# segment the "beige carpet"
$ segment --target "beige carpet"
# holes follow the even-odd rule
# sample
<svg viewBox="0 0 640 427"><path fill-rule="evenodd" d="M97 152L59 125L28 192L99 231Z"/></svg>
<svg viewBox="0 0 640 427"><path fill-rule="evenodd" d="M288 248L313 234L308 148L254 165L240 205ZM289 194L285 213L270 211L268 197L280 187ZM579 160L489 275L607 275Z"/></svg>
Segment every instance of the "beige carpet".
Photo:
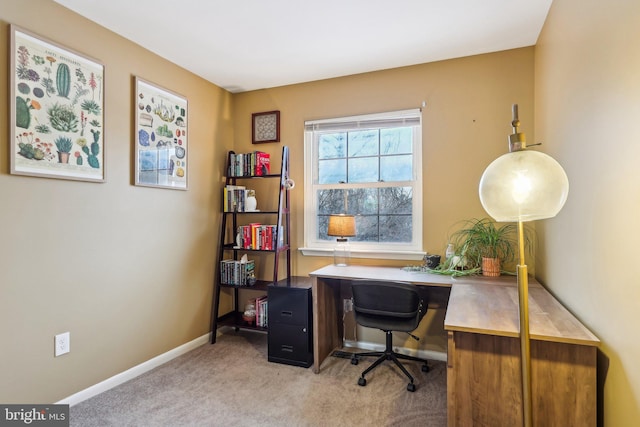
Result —
<svg viewBox="0 0 640 427"><path fill-rule="evenodd" d="M392 363L386 362L367 375L368 384L364 387L357 386L357 379L372 358L364 359L358 366L352 365L348 359L330 357L323 363L320 375L315 374L309 369L268 362L266 335L242 331L223 334L214 345L206 344L151 371L102 394L71 407L70 412L71 426L366 426L446 426L446 367L444 362L432 361L430 373L421 372L419 363L407 362L406 366L416 380L417 390L412 393L406 390L407 381L397 368L392 368Z"/></svg>

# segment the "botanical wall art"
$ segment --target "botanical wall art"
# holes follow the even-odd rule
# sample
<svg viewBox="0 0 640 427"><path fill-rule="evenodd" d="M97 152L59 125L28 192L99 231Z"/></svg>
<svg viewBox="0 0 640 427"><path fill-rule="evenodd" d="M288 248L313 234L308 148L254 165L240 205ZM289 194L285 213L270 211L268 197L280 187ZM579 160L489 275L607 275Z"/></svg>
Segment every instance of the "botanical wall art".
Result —
<svg viewBox="0 0 640 427"><path fill-rule="evenodd" d="M104 66L100 63L62 47L11 24L10 49L10 119L11 139L10 162L12 174L101 182L105 180L104 153Z"/></svg>
<svg viewBox="0 0 640 427"><path fill-rule="evenodd" d="M135 181L137 185L187 190L187 161L187 153L188 149L187 138L187 100L183 97L153 84L136 76L135 81L136 90L135 103Z"/></svg>

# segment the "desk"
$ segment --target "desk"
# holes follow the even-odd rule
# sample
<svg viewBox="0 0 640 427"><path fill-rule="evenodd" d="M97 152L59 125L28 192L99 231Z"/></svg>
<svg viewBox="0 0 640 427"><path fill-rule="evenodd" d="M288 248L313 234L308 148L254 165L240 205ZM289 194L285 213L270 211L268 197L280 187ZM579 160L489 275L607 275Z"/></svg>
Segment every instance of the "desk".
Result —
<svg viewBox="0 0 640 427"><path fill-rule="evenodd" d="M450 295L444 325L448 335L447 375L448 426L484 425L489 426L505 425L520 426L522 417L517 280L512 276L489 278L479 276L454 278L447 276L405 271L400 268L364 266L337 267L330 265L310 273L312 284L314 343L314 372L319 373L322 362L336 348L342 344L342 303L339 289L342 281L360 279L405 281L420 286L450 287ZM534 426L596 425L596 356L599 340L572 315L542 286L530 277L529 294L533 412Z"/></svg>
<svg viewBox="0 0 640 427"><path fill-rule="evenodd" d="M401 281L421 285L441 286L450 288L452 283L450 276L416 273L405 271L400 268L388 267L356 266L337 267L332 264L310 273L312 281L313 319L313 340L314 362L313 369L315 373L319 373L322 362L333 350L342 345L343 327L341 322L343 312L342 301L340 297L340 283L345 280L362 279Z"/></svg>

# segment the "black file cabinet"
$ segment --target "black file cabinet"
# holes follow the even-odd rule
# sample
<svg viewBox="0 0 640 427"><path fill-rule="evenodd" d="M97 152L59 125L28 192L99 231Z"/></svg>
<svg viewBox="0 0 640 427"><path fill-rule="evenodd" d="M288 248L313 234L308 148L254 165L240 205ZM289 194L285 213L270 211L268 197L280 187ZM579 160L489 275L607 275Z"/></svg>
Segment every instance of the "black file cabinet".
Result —
<svg viewBox="0 0 640 427"><path fill-rule="evenodd" d="M310 367L313 363L312 305L311 279L307 277L297 277L293 276L288 284L286 279L268 286L268 361L304 367Z"/></svg>

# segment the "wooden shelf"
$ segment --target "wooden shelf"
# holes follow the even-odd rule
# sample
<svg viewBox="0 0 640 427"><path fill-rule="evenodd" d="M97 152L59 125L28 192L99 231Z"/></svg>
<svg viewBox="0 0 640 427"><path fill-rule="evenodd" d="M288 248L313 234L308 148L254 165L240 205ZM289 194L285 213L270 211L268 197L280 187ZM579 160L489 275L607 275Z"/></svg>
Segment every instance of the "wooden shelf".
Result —
<svg viewBox="0 0 640 427"><path fill-rule="evenodd" d="M269 285L273 283L272 281L258 280L257 280L255 284L253 286L243 285L244 286L221 283L220 282L219 286L225 288L233 288L253 290L260 291L265 291L267 290Z"/></svg>
<svg viewBox="0 0 640 427"><path fill-rule="evenodd" d="M254 175L248 176L250 175L244 176L229 176L225 178L229 179L251 179L272 178L277 178L281 176L280 174L268 174L266 175Z"/></svg>
<svg viewBox="0 0 640 427"><path fill-rule="evenodd" d="M266 332L268 328L256 326L255 322L250 324L244 320L242 316L242 312L234 311L227 313L222 316L218 317L217 322L218 327L225 326L233 327L237 329L264 331Z"/></svg>
<svg viewBox="0 0 640 427"><path fill-rule="evenodd" d="M236 250L234 251L255 252L281 252L289 250L289 245L283 245L278 247L278 248L270 250L260 249L256 249L244 248L238 247L233 244L225 244L223 248L225 250L229 251Z"/></svg>
<svg viewBox="0 0 640 427"><path fill-rule="evenodd" d="M243 211L239 212L229 211L222 212L225 214L246 215L267 214L277 214L280 212L276 211L261 211L257 210L259 211Z"/></svg>

